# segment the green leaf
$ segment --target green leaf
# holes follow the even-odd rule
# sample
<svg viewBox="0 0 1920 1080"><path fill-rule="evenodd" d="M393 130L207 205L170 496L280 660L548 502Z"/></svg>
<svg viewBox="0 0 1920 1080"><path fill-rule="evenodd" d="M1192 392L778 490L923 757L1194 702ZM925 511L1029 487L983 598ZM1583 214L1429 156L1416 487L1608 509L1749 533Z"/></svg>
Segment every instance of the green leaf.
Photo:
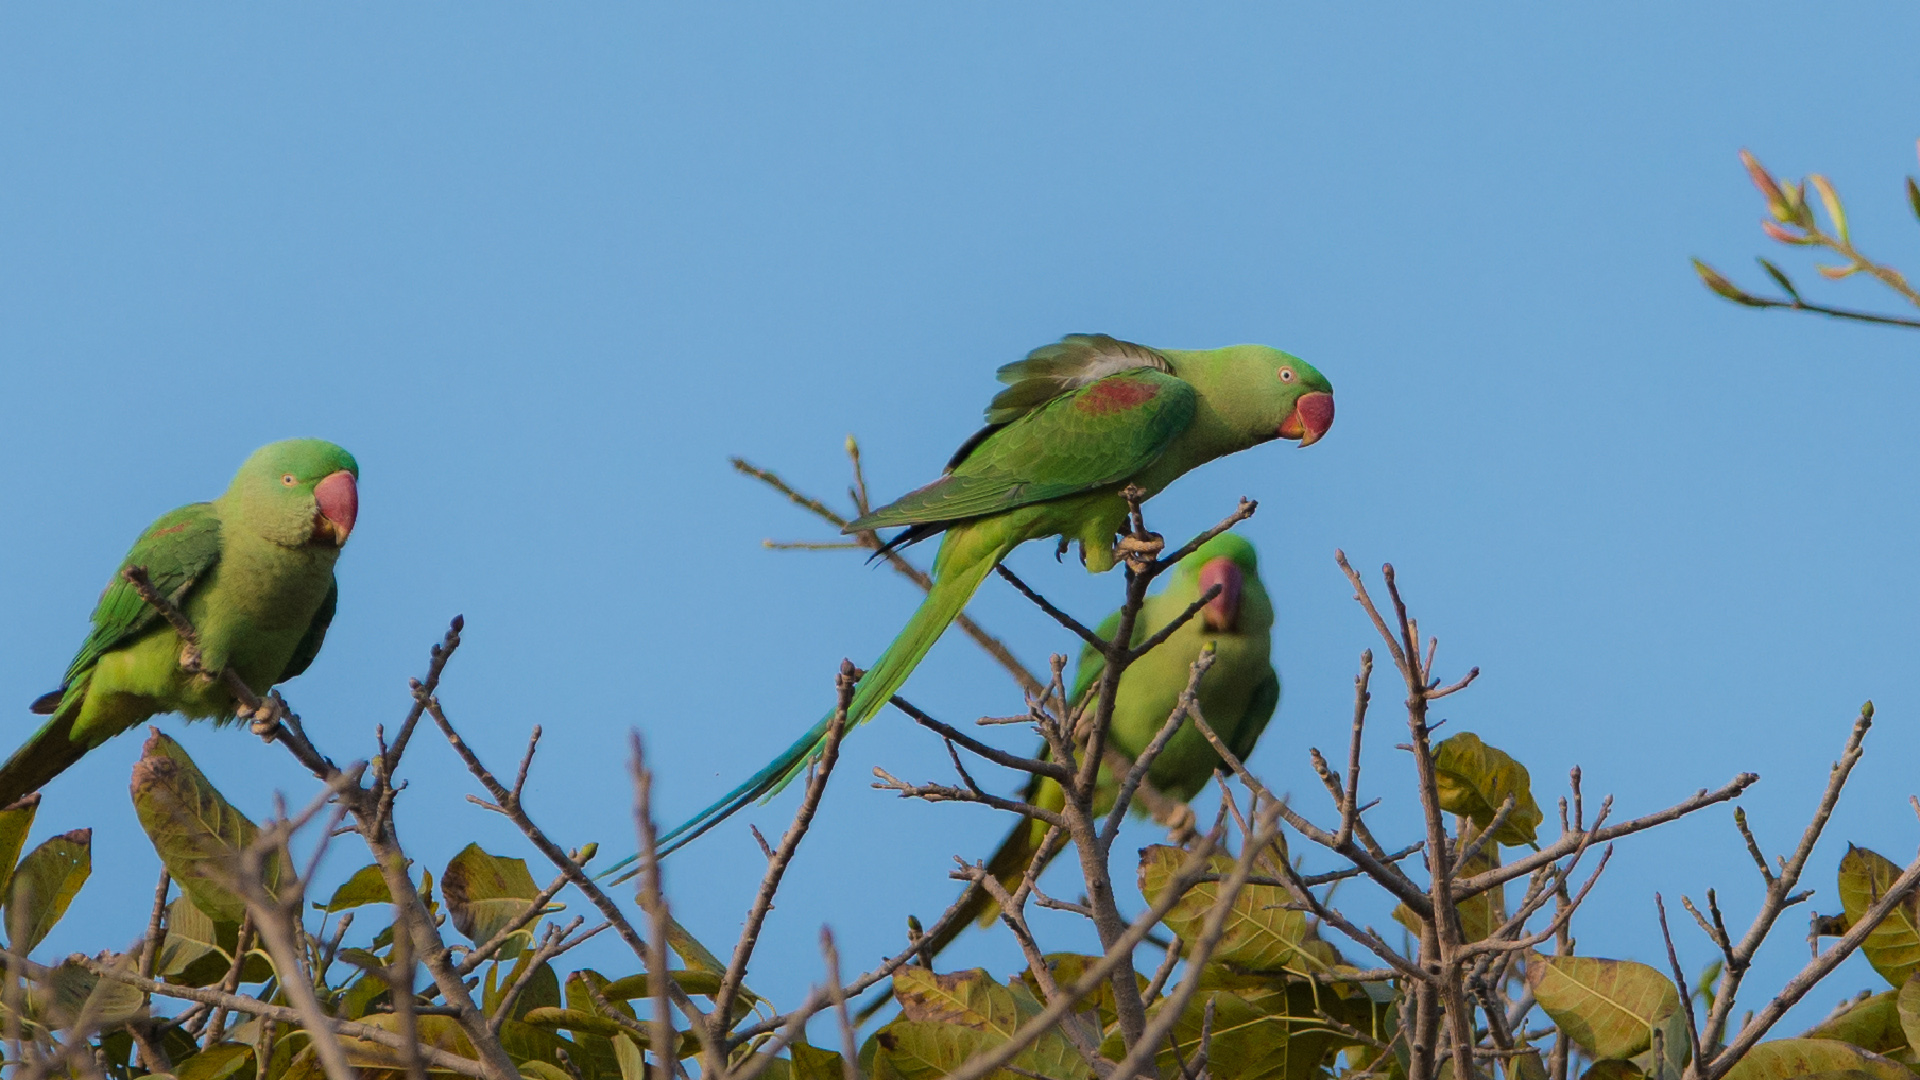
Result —
<svg viewBox="0 0 1920 1080"><path fill-rule="evenodd" d="M1433 747L1436 785L1442 809L1468 818L1483 829L1489 825L1509 795L1514 798L1514 807L1493 840L1509 846L1534 843L1543 815L1530 791L1530 777L1525 767L1504 752L1489 746L1471 732L1461 732Z"/></svg>
<svg viewBox="0 0 1920 1080"><path fill-rule="evenodd" d="M1899 1006L1902 991L1888 990L1860 1001L1838 1015L1829 1018L1804 1033L1800 1038L1821 1039L1845 1042L1876 1053L1886 1053L1906 1047L1909 1038L1903 1027L1904 1016ZM1915 1004L1920 1006L1920 997L1916 997Z"/></svg>
<svg viewBox="0 0 1920 1080"><path fill-rule="evenodd" d="M339 996L337 1007L338 1015L348 1019L357 1019L365 1015L377 1005L391 1000L390 985L383 979L371 973L367 973L354 980ZM380 958L369 955L371 961L378 963Z"/></svg>
<svg viewBox="0 0 1920 1080"><path fill-rule="evenodd" d="M1337 1042L1323 1021L1313 1015L1311 1000L1292 1002L1284 991L1251 999L1224 989L1197 993L1175 1025L1171 1040L1189 1064L1197 1053L1207 1005L1211 1001L1214 1011L1207 1071L1221 1080L1304 1080L1324 1076L1323 1065L1348 1038L1341 1036ZM1156 1059L1162 1075L1181 1076L1179 1060L1170 1047L1159 1052ZM1102 1052L1116 1057L1125 1050L1117 1031L1103 1045ZM1150 1016L1157 1015L1167 1003L1164 999L1150 1010Z"/></svg>
<svg viewBox="0 0 1920 1080"><path fill-rule="evenodd" d="M1838 1073L1854 1074L1869 1080L1914 1080L1914 1074L1891 1060L1842 1042L1812 1039L1786 1039L1759 1043L1727 1072L1724 1080L1780 1080Z"/></svg>
<svg viewBox="0 0 1920 1080"><path fill-rule="evenodd" d="M325 904L314 903L314 909L333 913L373 904L389 904L393 901L380 867L376 864L371 864L357 871L335 891Z"/></svg>
<svg viewBox="0 0 1920 1080"><path fill-rule="evenodd" d="M982 969L940 975L918 965L897 970L893 982L894 993L907 1020L950 1023L1007 1037L1017 1029L1021 1019L1012 994Z"/></svg>
<svg viewBox="0 0 1920 1080"><path fill-rule="evenodd" d="M630 1034L624 1031L613 1039L621 1080L647 1080L648 1075L643 1050Z"/></svg>
<svg viewBox="0 0 1920 1080"><path fill-rule="evenodd" d="M1654 1032L1653 1045L1633 1058L1632 1062L1644 1075L1661 1080L1680 1080L1691 1055L1692 1047L1688 1040L1686 1019L1680 1008L1676 1008L1659 1023Z"/></svg>
<svg viewBox="0 0 1920 1080"><path fill-rule="evenodd" d="M571 1054L572 1048L550 1030L538 1028L518 1019L509 1018L501 1023L499 1034L501 1046L516 1065L522 1067L537 1063L559 1068L558 1051L565 1049Z"/></svg>
<svg viewBox="0 0 1920 1080"><path fill-rule="evenodd" d="M238 925L234 923L217 923L184 895L175 898L168 906L165 937L156 960L156 971L163 978L178 985L204 987L219 983L231 969L233 949L237 948ZM250 951L242 972L242 982L262 981L271 975L270 961L257 946Z"/></svg>
<svg viewBox="0 0 1920 1080"><path fill-rule="evenodd" d="M1497 886L1458 904L1463 941L1470 943L1484 940L1506 922L1507 916L1504 901L1505 886ZM1471 876L1496 868L1490 852L1484 850L1465 862L1462 872L1462 876ZM1399 904L1390 916L1416 936L1421 933L1420 919L1404 904Z"/></svg>
<svg viewBox="0 0 1920 1080"><path fill-rule="evenodd" d="M576 1064L591 1077L596 1076L606 1080L615 1080L620 1073L614 1044L609 1033L590 1033L571 1028L574 1032L576 1044L579 1048L574 1054ZM568 976L563 986L566 1010L604 1019L588 990L590 984L604 987L609 980L593 969L581 969ZM616 1010L625 1009L625 1016L634 1016L626 1001L609 998L609 1002ZM530 1023L534 1014L530 1013L527 1019Z"/></svg>
<svg viewBox="0 0 1920 1080"><path fill-rule="evenodd" d="M133 771L132 794L137 816L170 874L192 901L217 922L240 923L246 906L230 885L240 868L242 853L254 842L259 829L233 806L210 783L180 746L156 730L149 738ZM270 856L262 866L269 892L278 883L278 856Z"/></svg>
<svg viewBox="0 0 1920 1080"><path fill-rule="evenodd" d="M529 1080L573 1080L570 1074L559 1067L542 1061L536 1060L516 1063L521 1075Z"/></svg>
<svg viewBox="0 0 1920 1080"><path fill-rule="evenodd" d="M1697 275L1710 290L1726 299L1747 306L1762 306L1763 302L1745 293L1716 270L1698 258L1690 260Z"/></svg>
<svg viewBox="0 0 1920 1080"><path fill-rule="evenodd" d="M1549 1074L1539 1052L1533 1051L1506 1059L1503 1063L1503 1070L1506 1080L1548 1080Z"/></svg>
<svg viewBox="0 0 1920 1080"><path fill-rule="evenodd" d="M50 838L42 843L21 860L10 882L5 911L9 940L15 953L26 954L40 943L64 914L71 902L90 874L90 829L80 829Z"/></svg>
<svg viewBox="0 0 1920 1080"><path fill-rule="evenodd" d="M891 1074L905 1080L937 1080L948 1075L966 1060L1002 1041L982 1031L953 1024L902 1019L894 1021L875 1032L873 1039L879 1048L873 1072L877 1075ZM995 1080L1013 1080L1016 1075L1004 1070L998 1070L990 1076Z"/></svg>
<svg viewBox="0 0 1920 1080"><path fill-rule="evenodd" d="M1765 271L1786 294L1796 301L1800 301L1801 297L1790 280L1774 263L1764 258L1759 258L1758 261Z"/></svg>
<svg viewBox="0 0 1920 1080"><path fill-rule="evenodd" d="M621 1033L623 1029L618 1023L601 1015L573 1009L550 1007L541 1007L530 1010L523 1018L523 1022L537 1028L566 1030L571 1032L598 1035L611 1038Z"/></svg>
<svg viewBox="0 0 1920 1080"><path fill-rule="evenodd" d="M927 1080L946 1075L968 1057L1004 1043L1019 1026L1043 1009L1023 984L1001 985L980 969L938 976L920 966L897 970L894 989L904 1015L875 1033L873 1076L897 1076L904 1080ZM1012 1066L1059 1080L1086 1080L1091 1072L1058 1029L1047 1032L1013 1058ZM1013 1080L1018 1074L1002 1069L991 1075L997 1080Z"/></svg>
<svg viewBox="0 0 1920 1080"><path fill-rule="evenodd" d="M1112 983L1103 979L1095 989L1080 1001L1076 1007L1076 1015L1091 1019L1097 1028L1104 1031L1118 1020ZM1076 984L1088 969L1101 961L1102 957L1068 953L1055 953L1045 955L1048 969L1057 986ZM1039 980L1030 968L1020 974L1019 979L1029 993L1037 997L1042 992ZM1143 992L1148 983L1144 976L1138 976Z"/></svg>
<svg viewBox="0 0 1920 1080"><path fill-rule="evenodd" d="M680 970L669 972L672 981L688 994L711 997L719 991L722 978L718 974L701 971ZM652 983L648 975L642 973L608 982L601 990L611 999L631 1000L649 998L652 993ZM749 1002L758 1000L743 989L740 998Z"/></svg>
<svg viewBox="0 0 1920 1080"><path fill-rule="evenodd" d="M398 1051L382 1044L342 1035L339 1041L349 1063L360 1071L360 1080L406 1080L404 1062ZM430 1014L415 1016L416 1035L420 1043L470 1059L478 1057L473 1045L455 1018ZM360 1018L360 1023L397 1033L399 1029L399 1017L391 1013L377 1013Z"/></svg>
<svg viewBox="0 0 1920 1080"><path fill-rule="evenodd" d="M34 989L35 1012L52 1027L59 1029L71 1028L84 1016L94 1028L112 1027L146 1012L143 993L126 983L100 977L80 964L69 960L54 967L46 981ZM116 958L116 967L130 974L134 968L134 959L128 955Z"/></svg>
<svg viewBox="0 0 1920 1080"><path fill-rule="evenodd" d="M1895 994L1895 1011L1898 1029L1905 1046L1910 1048L1920 1045L1920 972L1907 980ZM1882 1047L1851 1039L1843 1039L1865 1049L1883 1053L1901 1049L1896 1045Z"/></svg>
<svg viewBox="0 0 1920 1080"><path fill-rule="evenodd" d="M609 1020L616 1016L631 1021L638 1016L627 1001L607 994L607 988L612 985L603 975L591 969L581 969L570 975L565 984L566 1011ZM615 1064L613 1051L618 1040L609 1041L601 1034L583 1034L577 1041L585 1053L592 1055L605 1054L603 1060L611 1072ZM697 1055L702 1047L692 1032L682 1032L676 1054L683 1059ZM621 1026L624 1036L636 1039L638 1046L644 1048L647 1043L646 1035ZM587 988L595 986L612 1011L601 1008ZM534 1012L526 1020L534 1022ZM580 1055L576 1053L576 1064L580 1064ZM583 1071L592 1071L583 1064Z"/></svg>
<svg viewBox="0 0 1920 1080"><path fill-rule="evenodd" d="M209 1047L178 1064L174 1072L178 1080L229 1080L244 1075L251 1076L256 1070L253 1047L230 1042L221 1042Z"/></svg>
<svg viewBox="0 0 1920 1080"><path fill-rule="evenodd" d="M470 844L449 862L440 884L454 927L476 945L485 944L525 911L539 893L523 859L493 856L481 850L477 844ZM501 959L513 959L532 938L531 930L523 926L498 954Z"/></svg>
<svg viewBox="0 0 1920 1080"><path fill-rule="evenodd" d="M560 988L557 977L549 964L543 962L533 974L525 988L515 1000L510 1016L517 1019L534 1007L557 1007L562 1004ZM488 985L483 1000L482 1011L489 1015L495 1013L504 994L522 974L526 964L536 954L526 951L510 971L506 971L503 965L497 965L489 971ZM493 983L495 975L499 976L497 986Z"/></svg>
<svg viewBox="0 0 1920 1080"><path fill-rule="evenodd" d="M1254 971L1281 971L1293 969L1309 972L1326 970L1325 960L1303 946L1311 937L1305 913L1290 909L1292 898L1281 886L1244 886L1230 905L1227 924L1213 959ZM1214 881L1195 884L1161 921L1187 943L1196 940L1224 882ZM1161 895L1188 856L1184 850L1162 844L1142 848L1138 882L1143 895L1151 902ZM1234 859L1217 855L1210 860L1209 870L1223 878L1233 870Z"/></svg>
<svg viewBox="0 0 1920 1080"><path fill-rule="evenodd" d="M726 966L677 921L669 919L668 942L670 947L690 969L719 976L724 974Z"/></svg>
<svg viewBox="0 0 1920 1080"><path fill-rule="evenodd" d="M1920 219L1920 184L1916 184L1915 180L1910 177L1906 179L1906 188L1911 209L1917 219Z"/></svg>
<svg viewBox="0 0 1920 1080"><path fill-rule="evenodd" d="M814 1048L802 1039L789 1046L791 1080L841 1080L844 1076L843 1055L837 1052Z"/></svg>
<svg viewBox="0 0 1920 1080"><path fill-rule="evenodd" d="M0 811L0 896L6 896L5 888L10 879L23 848L41 798L39 792L33 792Z"/></svg>
<svg viewBox="0 0 1920 1080"><path fill-rule="evenodd" d="M1670 980L1649 966L1633 962L1581 957L1537 957L1529 962L1528 979L1540 1005L1571 1040L1597 1059L1631 1059L1651 1048L1654 1029L1661 1028L1680 1009L1680 995Z"/></svg>
<svg viewBox="0 0 1920 1080"><path fill-rule="evenodd" d="M1895 987L1901 987L1920 965L1920 897L1911 895L1897 906L1868 935L1860 948L1870 965ZM1901 874L1901 868L1869 849L1851 845L1839 864L1838 891L1849 924L1856 924Z"/></svg>

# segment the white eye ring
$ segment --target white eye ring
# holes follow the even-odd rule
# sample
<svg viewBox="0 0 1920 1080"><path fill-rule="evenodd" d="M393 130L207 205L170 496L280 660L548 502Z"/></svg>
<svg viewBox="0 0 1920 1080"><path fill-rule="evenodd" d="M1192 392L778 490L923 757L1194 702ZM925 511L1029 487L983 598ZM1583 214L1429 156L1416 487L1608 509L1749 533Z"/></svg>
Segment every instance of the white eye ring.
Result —
<svg viewBox="0 0 1920 1080"><path fill-rule="evenodd" d="M293 474L286 474L281 477L281 482L285 485L291 487L297 483L297 477Z"/></svg>
<svg viewBox="0 0 1920 1080"><path fill-rule="evenodd" d="M1284 382L1290 382L1294 380L1295 374L1291 368L1282 367L1278 372L1279 379Z"/></svg>

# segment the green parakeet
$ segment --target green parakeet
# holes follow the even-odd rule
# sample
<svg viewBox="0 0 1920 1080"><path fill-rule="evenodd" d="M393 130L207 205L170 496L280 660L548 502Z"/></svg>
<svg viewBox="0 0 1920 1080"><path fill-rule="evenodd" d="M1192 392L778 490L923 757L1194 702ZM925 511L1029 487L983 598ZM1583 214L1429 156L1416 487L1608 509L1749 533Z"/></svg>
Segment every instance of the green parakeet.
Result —
<svg viewBox="0 0 1920 1080"><path fill-rule="evenodd" d="M92 615L92 630L70 664L60 688L33 701L31 710L52 718L0 766L0 805L7 805L43 785L103 742L157 714L172 712L226 723L234 719L235 701L217 673L231 668L256 694L303 672L315 658L337 603L334 566L358 516L357 463L343 448L321 440L299 439L273 443L252 453L219 499L187 505L162 516L141 535L102 595ZM204 675L183 670L181 638L122 576L131 566L145 566L155 588L182 610L197 631Z"/></svg>
<svg viewBox="0 0 1920 1080"><path fill-rule="evenodd" d="M847 533L904 526L890 547L946 533L934 562L932 587L919 609L860 682L848 714L849 725L868 721L895 693L996 564L1020 543L1050 537L1079 542L1083 562L1091 572L1105 572L1117 562L1114 544L1129 510L1119 491L1131 483L1154 495L1187 471L1223 456L1282 437L1308 446L1325 435L1334 418L1330 383L1312 366L1280 350L1251 344L1201 351L1154 349L1100 335L1071 335L998 370L1006 386L985 411L986 426L959 447L940 479L848 524ZM663 852L684 845L747 803L782 788L816 755L831 720L828 715L744 784L663 837Z"/></svg>
<svg viewBox="0 0 1920 1080"><path fill-rule="evenodd" d="M1135 645L1161 630L1216 584L1221 591L1191 620L1123 673L1115 699L1108 744L1132 760L1144 752L1172 714L1189 680L1191 666L1209 644L1215 648L1215 660L1198 687L1199 712L1238 758L1246 760L1280 702L1281 684L1270 660L1270 632L1275 617L1270 597L1258 575L1254 546L1236 534L1225 533L1208 541L1174 568L1167 588L1145 600L1132 637ZM1179 727L1147 771L1148 782L1159 792L1182 801L1191 800L1206 784L1222 761L1190 719ZM1048 831L1044 823L1029 819L1017 824L989 861L987 869L1011 892L1015 890ZM968 892L967 916L928 944L937 953L973 921L990 922L1000 911L987 890L974 885ZM1105 659L1089 646L1082 651L1068 700L1079 703L1095 692ZM1064 793L1054 780L1033 776L1024 793L1027 802L1058 811L1064 804ZM1119 780L1103 767L1098 775L1097 812L1110 809ZM1109 640L1119 627L1118 611L1098 628Z"/></svg>

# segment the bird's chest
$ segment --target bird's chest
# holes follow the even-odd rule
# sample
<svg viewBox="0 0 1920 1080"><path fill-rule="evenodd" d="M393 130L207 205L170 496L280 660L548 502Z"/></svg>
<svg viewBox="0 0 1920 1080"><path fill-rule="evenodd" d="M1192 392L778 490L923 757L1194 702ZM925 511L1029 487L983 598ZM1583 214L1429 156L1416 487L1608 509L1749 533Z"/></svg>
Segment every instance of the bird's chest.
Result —
<svg viewBox="0 0 1920 1080"><path fill-rule="evenodd" d="M211 576L190 597L187 613L197 628L209 667L235 666L248 681L275 680L301 638L305 635L331 584L335 552L318 548L285 548L263 542L235 544L225 551Z"/></svg>

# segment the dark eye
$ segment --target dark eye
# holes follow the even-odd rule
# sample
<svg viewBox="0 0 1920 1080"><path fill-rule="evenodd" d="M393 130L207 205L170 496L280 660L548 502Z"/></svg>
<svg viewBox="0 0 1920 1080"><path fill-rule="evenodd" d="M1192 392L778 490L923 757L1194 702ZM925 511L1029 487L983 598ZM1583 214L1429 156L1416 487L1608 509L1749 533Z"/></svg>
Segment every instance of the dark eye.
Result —
<svg viewBox="0 0 1920 1080"><path fill-rule="evenodd" d="M1290 368L1282 367L1278 372L1278 378L1284 382L1292 382L1295 378L1295 372Z"/></svg>
<svg viewBox="0 0 1920 1080"><path fill-rule="evenodd" d="M285 485L290 487L296 485L297 481L297 477L293 474L286 474L281 477L281 482Z"/></svg>

